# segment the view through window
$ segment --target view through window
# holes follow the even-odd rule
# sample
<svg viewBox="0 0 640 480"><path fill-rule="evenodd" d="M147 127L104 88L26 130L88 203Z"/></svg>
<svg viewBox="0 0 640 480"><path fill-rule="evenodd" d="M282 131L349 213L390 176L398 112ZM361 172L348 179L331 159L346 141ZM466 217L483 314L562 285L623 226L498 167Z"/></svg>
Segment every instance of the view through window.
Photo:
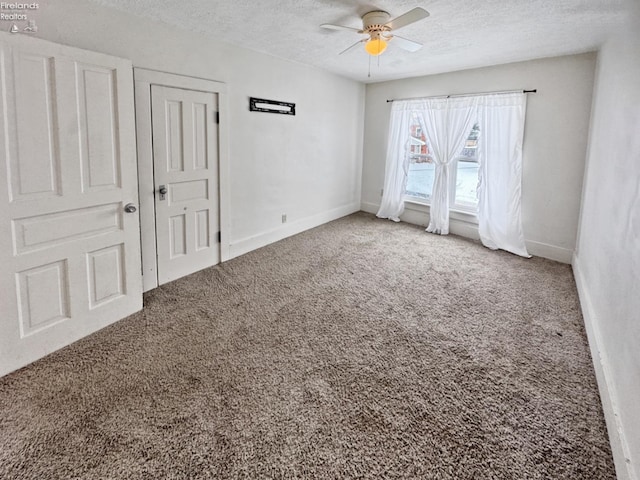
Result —
<svg viewBox="0 0 640 480"><path fill-rule="evenodd" d="M431 197L434 177L435 166L428 147L425 134L416 115L414 114L411 121L409 136L409 150L410 160L409 169L405 194L414 198L429 201Z"/></svg>
<svg viewBox="0 0 640 480"><path fill-rule="evenodd" d="M456 160L455 177L455 182L454 207L472 209L476 207L478 202L477 198L478 170L479 169L477 151L479 131L479 126L475 123L465 143L465 146Z"/></svg>

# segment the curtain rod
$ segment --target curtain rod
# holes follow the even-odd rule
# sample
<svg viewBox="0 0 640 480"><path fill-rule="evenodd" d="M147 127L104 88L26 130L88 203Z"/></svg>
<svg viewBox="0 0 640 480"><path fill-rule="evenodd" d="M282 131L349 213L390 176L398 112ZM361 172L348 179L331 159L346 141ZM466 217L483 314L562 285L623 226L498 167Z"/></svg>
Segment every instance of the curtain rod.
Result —
<svg viewBox="0 0 640 480"><path fill-rule="evenodd" d="M441 95L421 97L416 97L396 99L387 99L387 103L391 102L403 100L426 99L427 98L442 98L461 97L482 95L499 94L505 94L521 92L524 93L536 93L538 89L534 89L528 90L525 89L523 90L497 91L476 93L459 94Z"/></svg>

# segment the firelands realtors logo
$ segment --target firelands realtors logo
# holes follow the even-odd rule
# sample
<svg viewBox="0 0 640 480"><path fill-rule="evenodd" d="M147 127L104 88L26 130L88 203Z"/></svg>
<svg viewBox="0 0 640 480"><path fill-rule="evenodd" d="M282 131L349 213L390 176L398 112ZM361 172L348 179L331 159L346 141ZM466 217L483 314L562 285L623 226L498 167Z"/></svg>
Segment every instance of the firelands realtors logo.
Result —
<svg viewBox="0 0 640 480"><path fill-rule="evenodd" d="M0 2L0 22L8 24L7 30L11 33L26 33L33 34L37 32L37 26L35 20L29 17L32 13L40 8L39 3L20 3Z"/></svg>

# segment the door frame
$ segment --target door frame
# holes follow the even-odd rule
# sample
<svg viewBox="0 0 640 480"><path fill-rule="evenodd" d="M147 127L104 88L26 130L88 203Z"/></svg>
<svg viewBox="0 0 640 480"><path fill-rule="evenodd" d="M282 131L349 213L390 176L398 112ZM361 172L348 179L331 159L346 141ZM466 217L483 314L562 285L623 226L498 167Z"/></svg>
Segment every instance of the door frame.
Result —
<svg viewBox="0 0 640 480"><path fill-rule="evenodd" d="M214 93L218 95L218 110L219 114L218 133L219 191L220 245L220 261L224 262L230 258L229 231L230 222L229 213L229 192L230 170L227 140L227 87L225 83L205 79L134 67L134 81L137 145L138 165L138 178L141 236L143 281L143 292L158 287L157 264L154 170L153 157L152 132L151 86L155 85Z"/></svg>

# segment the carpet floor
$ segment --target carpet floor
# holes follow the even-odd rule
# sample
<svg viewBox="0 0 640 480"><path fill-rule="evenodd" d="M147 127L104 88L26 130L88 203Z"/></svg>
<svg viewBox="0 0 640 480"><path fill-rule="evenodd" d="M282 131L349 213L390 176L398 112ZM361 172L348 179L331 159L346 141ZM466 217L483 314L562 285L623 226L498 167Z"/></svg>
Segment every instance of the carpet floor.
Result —
<svg viewBox="0 0 640 480"><path fill-rule="evenodd" d="M359 212L150 291L145 297L144 310L0 380L0 478L7 479L421 479L615 479L615 472L571 267L539 258L525 259L503 252L494 252L465 239L427 234L422 228L380 220Z"/></svg>

